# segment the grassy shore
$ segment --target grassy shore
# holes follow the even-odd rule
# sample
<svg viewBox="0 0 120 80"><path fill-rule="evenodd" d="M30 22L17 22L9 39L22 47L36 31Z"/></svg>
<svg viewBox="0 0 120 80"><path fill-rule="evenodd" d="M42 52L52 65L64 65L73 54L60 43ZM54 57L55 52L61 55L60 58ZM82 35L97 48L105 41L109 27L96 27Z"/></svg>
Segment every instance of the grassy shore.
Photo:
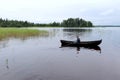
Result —
<svg viewBox="0 0 120 80"><path fill-rule="evenodd" d="M43 30L31 29L15 28L0 28L0 40L2 40L8 38L25 38L37 36L43 36L48 35L48 32Z"/></svg>

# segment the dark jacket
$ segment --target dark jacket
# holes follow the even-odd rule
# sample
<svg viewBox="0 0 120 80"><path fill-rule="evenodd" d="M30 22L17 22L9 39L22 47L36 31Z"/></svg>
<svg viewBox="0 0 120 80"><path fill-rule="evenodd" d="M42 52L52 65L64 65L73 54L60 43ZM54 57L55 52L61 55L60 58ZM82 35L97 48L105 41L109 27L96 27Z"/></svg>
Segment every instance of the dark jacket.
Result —
<svg viewBox="0 0 120 80"><path fill-rule="evenodd" d="M78 36L77 41L77 43L80 43L80 38Z"/></svg>

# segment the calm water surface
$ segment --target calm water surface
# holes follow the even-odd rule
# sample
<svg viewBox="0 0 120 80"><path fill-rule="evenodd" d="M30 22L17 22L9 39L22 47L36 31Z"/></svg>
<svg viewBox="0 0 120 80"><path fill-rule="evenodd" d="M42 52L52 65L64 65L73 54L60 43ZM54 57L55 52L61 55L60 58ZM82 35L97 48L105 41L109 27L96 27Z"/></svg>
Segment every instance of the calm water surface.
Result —
<svg viewBox="0 0 120 80"><path fill-rule="evenodd" d="M116 27L108 27L104 28L55 28L36 28L41 30L41 29L49 31L49 35L47 36L33 37L24 39L20 39L12 38L6 40L0 41L0 80L120 80L120 28ZM69 40L76 40L76 35L80 36L81 40L97 40L101 39L103 40L101 44L98 46L102 49L101 50L97 50L84 48L81 47L79 52L76 47L68 47L60 48L61 46L60 40L62 39Z"/></svg>

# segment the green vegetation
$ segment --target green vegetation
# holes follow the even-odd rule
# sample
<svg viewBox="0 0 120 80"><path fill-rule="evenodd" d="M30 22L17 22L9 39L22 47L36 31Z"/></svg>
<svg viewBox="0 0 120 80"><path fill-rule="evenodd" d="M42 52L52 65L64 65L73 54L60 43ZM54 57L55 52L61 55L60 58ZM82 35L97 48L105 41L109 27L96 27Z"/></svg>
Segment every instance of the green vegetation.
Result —
<svg viewBox="0 0 120 80"><path fill-rule="evenodd" d="M0 40L2 40L8 38L20 38L24 39L30 37L40 36L44 36L48 35L48 32L46 31L42 31L34 29L30 29L16 28L0 28Z"/></svg>
<svg viewBox="0 0 120 80"><path fill-rule="evenodd" d="M88 21L83 20L85 19L73 18L68 18L67 20L63 20L61 23L57 22L49 23L47 24L33 23L25 21L12 20L4 19L0 18L0 27L31 27L35 26L38 27L36 26L41 27L49 27L47 26L54 27L92 27L93 26L92 22Z"/></svg>
<svg viewBox="0 0 120 80"><path fill-rule="evenodd" d="M63 21L61 24L61 26L68 27L93 27L93 26L92 22L88 21L83 20L85 19L74 18L76 19L72 18L68 18L70 19L64 20Z"/></svg>
<svg viewBox="0 0 120 80"><path fill-rule="evenodd" d="M25 21L12 20L4 19L1 18L0 21L0 27L25 27L34 26L34 23L32 23Z"/></svg>

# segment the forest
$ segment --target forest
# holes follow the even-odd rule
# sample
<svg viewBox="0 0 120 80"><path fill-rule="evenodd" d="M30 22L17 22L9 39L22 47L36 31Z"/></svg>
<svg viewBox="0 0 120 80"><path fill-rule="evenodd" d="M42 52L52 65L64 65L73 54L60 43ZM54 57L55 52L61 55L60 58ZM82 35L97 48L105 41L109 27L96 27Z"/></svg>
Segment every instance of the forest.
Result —
<svg viewBox="0 0 120 80"><path fill-rule="evenodd" d="M91 21L87 21L81 18L69 18L66 20L61 21L63 22L55 22L55 21L51 23L41 24L43 23L36 23L25 21L12 20L4 19L0 18L0 27L93 27L93 23Z"/></svg>

